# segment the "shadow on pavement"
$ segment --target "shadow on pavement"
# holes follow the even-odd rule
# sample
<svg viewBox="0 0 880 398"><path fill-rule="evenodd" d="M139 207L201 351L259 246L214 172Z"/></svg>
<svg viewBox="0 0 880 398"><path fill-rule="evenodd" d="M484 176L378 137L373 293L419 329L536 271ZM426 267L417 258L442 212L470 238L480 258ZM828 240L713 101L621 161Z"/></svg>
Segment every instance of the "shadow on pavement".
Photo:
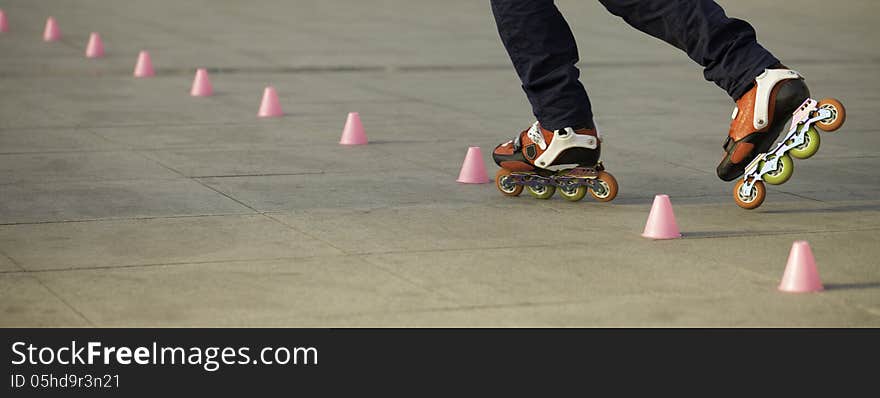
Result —
<svg viewBox="0 0 880 398"><path fill-rule="evenodd" d="M780 235L797 233L808 232L803 230L790 230L792 231L780 230L773 231L767 230L769 231L699 231L695 232L681 231L682 239L700 239L717 238L734 237L753 236L776 235Z"/></svg>
<svg viewBox="0 0 880 398"><path fill-rule="evenodd" d="M867 282L865 283L828 283L824 284L825 290L836 290L859 289L873 289L880 288L880 282Z"/></svg>
<svg viewBox="0 0 880 398"><path fill-rule="evenodd" d="M880 203L873 203L869 204L861 204L822 208L800 208L778 209L764 211L764 213L771 214L807 213L828 213L847 212L870 211L880 211Z"/></svg>

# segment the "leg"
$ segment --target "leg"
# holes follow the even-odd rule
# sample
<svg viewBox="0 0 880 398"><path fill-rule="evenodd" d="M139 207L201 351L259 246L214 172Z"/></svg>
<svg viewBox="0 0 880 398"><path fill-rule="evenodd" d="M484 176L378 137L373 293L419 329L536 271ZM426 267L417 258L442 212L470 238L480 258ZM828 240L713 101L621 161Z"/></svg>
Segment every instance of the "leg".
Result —
<svg viewBox="0 0 880 398"><path fill-rule="evenodd" d="M552 0L490 0L501 39L515 67L538 121L511 140L497 146L493 152L493 159L501 168L496 176L496 185L505 195L516 196L526 187L537 198L546 199L552 196L557 186L566 199L574 201L581 200L589 189L596 200L607 201L614 199L617 191L616 181L603 167L599 161L601 141L595 128L589 99L583 86L579 81L578 53L572 32Z"/></svg>
<svg viewBox="0 0 880 398"><path fill-rule="evenodd" d="M712 0L599 0L613 14L621 17L634 28L666 42L686 52L691 59L704 67L704 75L706 79L715 83L729 94L734 100L738 99L751 89L757 77L767 68L779 64L779 60L757 43L755 30L750 24L742 20L727 17L723 9Z"/></svg>
<svg viewBox="0 0 880 398"><path fill-rule="evenodd" d="M495 147L492 157L501 168L496 176L496 185L505 195L516 196L526 187L535 198L546 199L551 197L559 186L561 195L572 202L582 199L588 190L600 201L614 200L617 190L616 180L606 172L598 161L600 154L600 141L593 122L590 103L584 87L579 81L579 71L576 66L578 53L572 32L552 0L492 0L491 4L501 39L515 67L538 121L513 139Z"/></svg>
<svg viewBox="0 0 880 398"><path fill-rule="evenodd" d="M554 130L566 127L593 128L591 105L585 89L579 81L579 71L575 65L578 60L578 53L574 37L567 23L552 0L490 0L501 39L513 63L522 83L523 88L532 106L534 114L544 128Z"/></svg>
<svg viewBox="0 0 880 398"><path fill-rule="evenodd" d="M727 17L723 9L712 0L599 0L610 12L621 17L632 26L686 52L690 58L704 67L704 76L725 90L736 102L737 107L728 134L723 144L724 154L716 169L717 175L725 182L742 176L747 165L760 154L768 151L780 134L788 117L811 94L798 72L789 70L757 42L755 31L746 21Z"/></svg>

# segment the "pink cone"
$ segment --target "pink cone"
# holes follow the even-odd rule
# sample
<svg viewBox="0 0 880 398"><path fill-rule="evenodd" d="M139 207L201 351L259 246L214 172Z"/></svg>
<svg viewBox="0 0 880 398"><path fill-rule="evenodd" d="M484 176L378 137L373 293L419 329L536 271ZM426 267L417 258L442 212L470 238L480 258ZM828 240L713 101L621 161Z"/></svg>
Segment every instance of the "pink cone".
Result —
<svg viewBox="0 0 880 398"><path fill-rule="evenodd" d="M45 27L43 37L44 42L50 42L59 40L61 37L61 33L56 20L54 17L48 17Z"/></svg>
<svg viewBox="0 0 880 398"><path fill-rule="evenodd" d="M86 58L98 58L104 56L104 47L103 43L99 34L93 31L90 35L86 51Z"/></svg>
<svg viewBox="0 0 880 398"><path fill-rule="evenodd" d="M681 236L668 195L662 194L656 195L642 236L647 238L656 239L671 239L680 238Z"/></svg>
<svg viewBox="0 0 880 398"><path fill-rule="evenodd" d="M480 148L472 146L473 147L469 147L460 172L457 182L472 184L481 184L491 182L486 171Z"/></svg>
<svg viewBox="0 0 880 398"><path fill-rule="evenodd" d="M364 145L368 143L368 141L358 112L350 112L347 117L340 141L340 145Z"/></svg>
<svg viewBox="0 0 880 398"><path fill-rule="evenodd" d="M814 257L808 242L804 241L795 241L792 246L781 282L778 287L779 291L794 293L818 292L824 290L822 283L819 277Z"/></svg>
<svg viewBox="0 0 880 398"><path fill-rule="evenodd" d="M147 77L151 77L155 75L152 63L151 58L148 52L144 50L140 52L137 61L134 71L134 76L140 78Z"/></svg>
<svg viewBox="0 0 880 398"><path fill-rule="evenodd" d="M258 114L259 117L279 117L283 115L283 113L274 87L269 86L265 88Z"/></svg>
<svg viewBox="0 0 880 398"><path fill-rule="evenodd" d="M192 85L190 94L197 97L206 96L210 96L213 94L213 90L212 85L209 79L207 71L205 68L199 68L196 72L194 80Z"/></svg>
<svg viewBox="0 0 880 398"><path fill-rule="evenodd" d="M0 10L0 33L7 32L8 32L8 23L7 18L5 13L1 8Z"/></svg>

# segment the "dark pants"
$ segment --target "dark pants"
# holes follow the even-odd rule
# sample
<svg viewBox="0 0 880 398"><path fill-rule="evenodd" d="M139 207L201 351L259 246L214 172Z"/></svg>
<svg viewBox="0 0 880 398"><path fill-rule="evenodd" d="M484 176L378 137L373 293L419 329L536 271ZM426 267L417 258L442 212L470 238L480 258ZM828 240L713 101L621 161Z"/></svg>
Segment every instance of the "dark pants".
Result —
<svg viewBox="0 0 880 398"><path fill-rule="evenodd" d="M575 65L579 59L575 40L567 23L552 0L490 0L500 36L519 76L535 115L544 128L553 130L565 127L592 127L592 109L586 92L579 80L579 70ZM757 42L754 29L745 21L727 17L722 8L712 0L599 0L611 13L620 17L635 28L685 51L691 59L704 67L704 76L725 90L733 99L737 99L753 86L755 78L766 68L780 62Z"/></svg>

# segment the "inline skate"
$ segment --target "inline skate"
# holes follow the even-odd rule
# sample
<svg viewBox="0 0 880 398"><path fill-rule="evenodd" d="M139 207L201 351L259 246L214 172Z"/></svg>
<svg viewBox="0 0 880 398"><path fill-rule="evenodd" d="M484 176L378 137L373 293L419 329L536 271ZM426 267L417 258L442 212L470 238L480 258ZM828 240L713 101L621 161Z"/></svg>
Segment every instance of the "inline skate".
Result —
<svg viewBox="0 0 880 398"><path fill-rule="evenodd" d="M830 132L839 129L845 121L845 110L840 101L829 97L818 102L810 97L810 92L799 73L780 65L775 69L768 69L756 78L756 86L738 100L729 132L724 144L725 154L717 169L718 176L727 182L742 176L735 186L733 193L735 201L741 208L752 209L759 207L767 196L764 182L775 185L782 184L789 180L792 175L794 167L792 158L806 159L814 155L819 149L820 137L817 129ZM778 143L774 144L787 123L790 114L789 130Z"/></svg>
<svg viewBox="0 0 880 398"><path fill-rule="evenodd" d="M818 151L820 144L820 136L817 129L828 132L833 132L842 126L846 118L845 109L840 101L831 97L817 101L808 97L793 114L789 132L771 150L758 156L746 166L743 178L735 185L733 193L735 202L741 207L747 209L755 209L762 204L766 196L766 189L764 182L774 185L784 184L793 176L794 167L793 158L808 159Z"/></svg>
<svg viewBox="0 0 880 398"><path fill-rule="evenodd" d="M493 159L501 168L496 174L496 186L505 196L519 196L525 188L533 197L540 199L549 199L557 190L564 199L571 201L580 201L589 193L595 199L602 202L608 202L616 197L618 190L617 180L607 171L599 160L601 140L597 130L593 126L576 129L569 127L553 131L546 130L536 121L530 128L522 132L512 140L497 146L493 152Z"/></svg>

